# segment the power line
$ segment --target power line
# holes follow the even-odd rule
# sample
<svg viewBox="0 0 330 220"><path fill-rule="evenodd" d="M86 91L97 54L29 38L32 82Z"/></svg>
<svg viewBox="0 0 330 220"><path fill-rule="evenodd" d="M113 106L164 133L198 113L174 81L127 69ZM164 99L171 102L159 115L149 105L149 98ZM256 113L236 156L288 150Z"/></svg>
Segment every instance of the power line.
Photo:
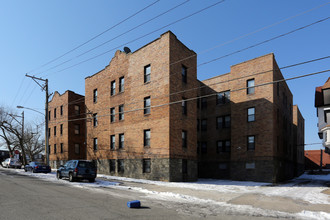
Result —
<svg viewBox="0 0 330 220"><path fill-rule="evenodd" d="M330 2L326 2L328 3L323 4L308 10L297 14L284 19L267 26L261 28L256 30L240 36L228 41L205 50L199 53L198 54L199 55L206 53L215 49L236 41L242 39L246 37L254 34L272 27L290 20L297 17L315 10L330 4ZM194 57L198 55L196 53L196 55L189 56L187 57L170 64L171 65L173 65L177 63L188 59Z"/></svg>
<svg viewBox="0 0 330 220"><path fill-rule="evenodd" d="M301 27L288 32L274 37L264 41L258 43L250 46L233 52L228 54L214 59L200 64L197 66L200 66L216 61L226 57L230 56L234 54L239 53L244 51L255 47L271 41L285 36L293 33L297 31L302 30L306 28L314 25L325 21L329 19L330 17L329 17L322 19L307 25Z"/></svg>
<svg viewBox="0 0 330 220"><path fill-rule="evenodd" d="M241 52L252 48L260 45L271 41L287 35L306 28L325 21L329 19L330 17L328 17L323 19L322 19L312 23L298 28L293 30L277 36L264 41L258 43L242 49L236 51L228 54L208 61L201 64L197 65L197 67L208 64L210 63L224 58ZM182 72L176 72L169 75L179 74ZM168 77L166 76L162 77L161 77L156 80L157 81L164 78L164 77ZM189 67L191 68L186 68L188 69L193 68L195 67Z"/></svg>
<svg viewBox="0 0 330 220"><path fill-rule="evenodd" d="M39 67L28 72L29 73L30 73L47 65L55 61L72 52L83 46L97 38L102 35L116 27L128 20L132 18L142 12L155 4L161 0L156 0L156 1L152 3L147 6L136 12L130 16L121 21L114 25L102 32L93 37L85 42L72 49L58 57L46 63Z"/></svg>
<svg viewBox="0 0 330 220"><path fill-rule="evenodd" d="M63 65L64 64L76 59L106 44L136 29L150 22L155 19L160 17L177 8L185 4L191 0L186 0L186 1L179 4L169 9L154 17L134 27L129 30L122 33L106 41L99 45L80 54L57 65L45 70L44 72L51 70ZM39 74L41 74L40 72Z"/></svg>
<svg viewBox="0 0 330 220"><path fill-rule="evenodd" d="M24 76L21 82L18 90L12 102L12 105L10 106L13 106L15 101L16 101L16 99L22 87L23 83L25 79L25 78Z"/></svg>
<svg viewBox="0 0 330 220"><path fill-rule="evenodd" d="M146 34L132 40L125 43L121 45L104 52L88 59L84 60L80 62L65 68L58 71L52 73L58 73L66 70L81 64L89 61L106 54L117 49L127 45L127 44L132 43L136 41L154 33L160 30L172 25L195 15L202 12L219 4L224 2L226 0L221 0L211 5L197 11L191 14L177 20L159 28Z"/></svg>
<svg viewBox="0 0 330 220"><path fill-rule="evenodd" d="M221 82L211 84L207 86L200 86L193 88L188 89L172 93L160 96L153 97L153 100L158 98L162 98L177 94L178 94L194 90L199 89L210 86L218 84L227 83L232 81L241 79L258 75L263 74L268 72L277 70L281 70L294 67L301 65L302 65L330 58L330 56L324 56L326 57L322 57L298 63L293 64L276 69L271 69L267 71L264 71L236 78L228 80ZM80 99L79 99L63 105L64 106L72 104L76 104L82 101L79 100L87 99L85 97ZM141 100L140 100L136 102L125 103L126 106L131 104L135 104L141 102ZM100 109L97 111L102 110L108 110L108 108L103 108L105 109ZM58 106L54 106L56 107L51 107L53 108L60 107Z"/></svg>
<svg viewBox="0 0 330 220"><path fill-rule="evenodd" d="M273 24L241 36L225 43L206 50L199 54L202 54L217 48L233 42L240 39L266 29L284 22L309 12L317 9L326 5L330 4L330 2L327 3L319 6L303 12L280 21ZM173 24L186 18L186 17L183 18L178 20L174 22L160 28L147 34L133 40L107 51L95 56L88 59L82 61L66 68L60 70L52 73L56 73L61 72L81 64L87 62L112 51L140 39L153 33L157 31ZM304 27L302 27L291 32L283 34L283 36L278 36L273 39L270 39L265 42L262 42L257 45L250 46L249 48L245 48L239 51L236 51L230 54L223 56L225 57L217 58L219 59L232 55L257 46L261 44L263 44L267 42L284 36L292 33L301 29L302 29L315 24L311 24ZM196 53L195 55L189 56L185 58L170 64L171 65L175 64L181 61L197 56ZM59 66L72 60L73 59L66 61L54 67L47 70L46 71L53 69ZM77 56L79 57L85 53L81 54ZM323 21L318 21L314 23L322 22ZM195 13L199 13L201 11L199 11ZM220 3L215 3L218 4L223 2L218 2ZM216 61L214 60L215 61L210 61L212 62ZM87 50L86 53L88 52ZM205 64L200 64L203 65Z"/></svg>
<svg viewBox="0 0 330 220"><path fill-rule="evenodd" d="M259 84L254 86L240 88L238 89L230 90L230 93L248 89L249 88L254 88L273 84L286 81L289 81L301 78L307 77L324 73L329 72L330 72L330 68L326 70L320 71L303 75L298 76L285 79L277 80L266 83ZM163 107L169 105L177 104L181 104L184 100L185 102L192 101L197 100L197 99L210 97L218 95L219 91L214 93L208 94L206 95L189 98L162 104L151 106L149 107L150 109ZM90 117L86 117L86 118L73 119L69 120L50 122L48 123L57 123L75 121L90 119L92 119ZM147 108L138 108L130 110L121 112L114 114L116 115L124 113L128 113L132 112L139 111L146 109ZM106 114L104 115L98 115L97 118L102 117L107 117L113 115L111 114Z"/></svg>

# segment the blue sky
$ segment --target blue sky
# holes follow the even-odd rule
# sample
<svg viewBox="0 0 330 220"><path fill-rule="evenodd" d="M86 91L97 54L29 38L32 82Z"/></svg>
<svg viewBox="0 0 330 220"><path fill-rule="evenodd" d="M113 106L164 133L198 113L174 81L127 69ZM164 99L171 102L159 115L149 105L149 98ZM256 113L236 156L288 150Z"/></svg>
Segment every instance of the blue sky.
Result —
<svg viewBox="0 0 330 220"><path fill-rule="evenodd" d="M175 1L161 0L140 14L107 32L79 49L48 65L35 71L31 71L83 43L155 1L151 0L138 1L134 0L120 1L101 0L95 1L74 0L70 1L14 0L8 1L0 0L0 67L1 80L0 93L0 105L16 108L17 104L43 111L44 105L44 92L30 79L25 77L25 73L49 79L50 92L58 91L62 93L69 89L84 95L84 78L103 69L113 57L115 50L97 58L61 72L61 70L94 56L122 45L126 45L133 51L157 38L163 33L170 30L187 46L198 54L198 64L220 57L330 16L330 5L328 1L316 0L279 0L275 1L255 0L227 0L205 11L130 43L126 43L210 5L220 0L191 0L167 14L120 37L80 57L76 58L80 54L135 27L145 21L185 1L186 0ZM281 67L330 55L330 19L313 26L267 43L202 66L198 67L198 79L202 80L229 72L230 66L259 56L273 52L280 67ZM287 82L294 96L294 103L298 105L305 119L305 143L320 143L317 134L317 119L314 104L314 95L315 87L323 85L329 76L329 72L319 75ZM283 70L282 72L285 78L329 69L329 59ZM26 119L31 122L44 120L40 114L25 109ZM295 17L271 27L230 43L229 41L286 19L293 16ZM46 70L68 60L72 61L51 70ZM306 146L306 149L320 149L321 145ZM218 46L222 45L208 52L203 51Z"/></svg>

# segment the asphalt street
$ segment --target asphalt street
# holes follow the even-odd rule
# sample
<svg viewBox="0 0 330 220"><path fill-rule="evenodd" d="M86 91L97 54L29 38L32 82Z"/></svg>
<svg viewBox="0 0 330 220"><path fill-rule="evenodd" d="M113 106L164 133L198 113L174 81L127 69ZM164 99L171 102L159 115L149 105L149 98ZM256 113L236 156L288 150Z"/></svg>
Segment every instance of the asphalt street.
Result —
<svg viewBox="0 0 330 220"><path fill-rule="evenodd" d="M271 218L255 217L217 212L217 214L206 214L207 207L202 207L198 205L186 204L179 203L175 201L168 201L156 200L149 198L143 193L117 189L105 188L98 189L78 188L66 183L59 181L52 182L33 177L20 174L12 171L13 170L0 169L0 220L25 219L91 219L198 219L202 218L209 219L240 219L244 220L251 219L273 219ZM142 207L138 209L131 209L127 207L127 201L138 199L142 202Z"/></svg>

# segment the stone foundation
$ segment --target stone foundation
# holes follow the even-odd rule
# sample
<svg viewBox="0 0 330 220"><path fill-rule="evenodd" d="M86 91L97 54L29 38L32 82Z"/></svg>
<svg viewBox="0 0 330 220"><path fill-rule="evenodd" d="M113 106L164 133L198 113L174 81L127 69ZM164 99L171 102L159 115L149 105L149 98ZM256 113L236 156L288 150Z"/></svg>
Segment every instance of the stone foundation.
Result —
<svg viewBox="0 0 330 220"><path fill-rule="evenodd" d="M110 172L110 160L104 159L98 159L97 164L98 174L105 174L115 176L126 177L140 179L144 179L160 181L169 181L173 182L184 181L197 181L197 162L189 160L187 162L187 173L185 174L182 173L182 159L150 159L150 173L143 172L143 160L139 159L123 159L124 163L124 172L118 172L118 160L115 160L115 168L113 172Z"/></svg>

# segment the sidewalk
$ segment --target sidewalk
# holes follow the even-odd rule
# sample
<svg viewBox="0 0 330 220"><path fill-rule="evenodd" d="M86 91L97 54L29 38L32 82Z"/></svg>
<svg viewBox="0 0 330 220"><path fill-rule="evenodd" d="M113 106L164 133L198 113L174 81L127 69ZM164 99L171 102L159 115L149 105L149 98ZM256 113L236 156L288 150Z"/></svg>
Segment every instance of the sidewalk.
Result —
<svg viewBox="0 0 330 220"><path fill-rule="evenodd" d="M320 219L330 219L330 200L329 193L330 175L309 175L305 174L298 178L284 184L272 185L273 184L220 180L201 180L197 183L167 183L155 181L128 179L130 178L123 178L100 175L99 179L121 182L120 186L126 187L134 190L156 195L160 198L166 196L173 199L178 198L183 198L183 200L206 201L210 204L246 205L254 208L291 214L304 213L308 212L315 213L322 213Z"/></svg>

